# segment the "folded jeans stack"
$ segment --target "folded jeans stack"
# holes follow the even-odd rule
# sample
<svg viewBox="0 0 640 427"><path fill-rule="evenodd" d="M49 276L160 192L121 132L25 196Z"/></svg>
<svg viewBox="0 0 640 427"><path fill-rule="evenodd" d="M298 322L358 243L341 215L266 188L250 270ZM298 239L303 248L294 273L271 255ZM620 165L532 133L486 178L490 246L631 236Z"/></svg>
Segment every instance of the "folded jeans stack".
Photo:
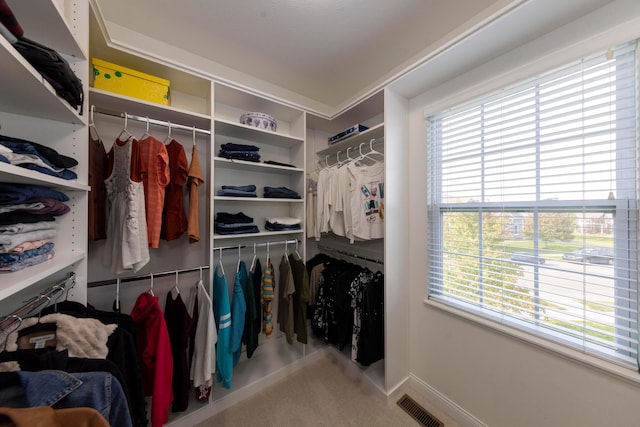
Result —
<svg viewBox="0 0 640 427"><path fill-rule="evenodd" d="M218 196L241 197L257 197L256 186L254 185L235 186L231 185L222 185L221 189L217 193Z"/></svg>
<svg viewBox="0 0 640 427"><path fill-rule="evenodd" d="M31 141L0 135L0 161L24 168L67 180L72 180L77 179L77 175L74 171L67 169L77 165L78 161L70 157L59 154L56 150Z"/></svg>
<svg viewBox="0 0 640 427"><path fill-rule="evenodd" d="M223 212L216 213L215 224L215 233L223 235L257 233L260 231L257 226L253 222L253 218L246 215L241 212L234 214Z"/></svg>
<svg viewBox="0 0 640 427"><path fill-rule="evenodd" d="M278 198L297 199L301 199L301 196L296 192L286 187L276 187L264 186L264 198Z"/></svg>
<svg viewBox="0 0 640 427"><path fill-rule="evenodd" d="M265 229L269 231L278 231L301 230L301 220L297 218L287 217L266 217Z"/></svg>
<svg viewBox="0 0 640 427"><path fill-rule="evenodd" d="M239 144L231 143L222 144L219 154L220 157L231 159L243 160L256 162L260 161L259 147L251 145Z"/></svg>

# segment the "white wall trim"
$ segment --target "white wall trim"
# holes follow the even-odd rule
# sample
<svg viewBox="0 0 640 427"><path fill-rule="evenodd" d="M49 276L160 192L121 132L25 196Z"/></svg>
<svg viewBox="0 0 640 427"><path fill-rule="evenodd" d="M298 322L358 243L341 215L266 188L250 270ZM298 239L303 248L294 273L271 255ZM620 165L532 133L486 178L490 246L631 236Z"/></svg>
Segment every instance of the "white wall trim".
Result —
<svg viewBox="0 0 640 427"><path fill-rule="evenodd" d="M404 386L405 390L410 389L419 393L430 402L439 408L452 419L463 427L487 427L487 425L443 394L419 378L411 374Z"/></svg>

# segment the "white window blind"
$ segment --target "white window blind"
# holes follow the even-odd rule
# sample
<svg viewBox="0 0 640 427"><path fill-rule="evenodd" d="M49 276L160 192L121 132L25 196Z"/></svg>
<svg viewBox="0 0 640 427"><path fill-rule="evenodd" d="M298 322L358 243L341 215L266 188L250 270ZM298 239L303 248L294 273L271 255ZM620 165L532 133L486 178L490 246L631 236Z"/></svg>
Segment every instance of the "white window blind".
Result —
<svg viewBox="0 0 640 427"><path fill-rule="evenodd" d="M636 41L595 55L459 107L427 118L429 153L429 260L428 297L454 306L623 364L635 367L638 350L638 196L636 114L637 80Z"/></svg>

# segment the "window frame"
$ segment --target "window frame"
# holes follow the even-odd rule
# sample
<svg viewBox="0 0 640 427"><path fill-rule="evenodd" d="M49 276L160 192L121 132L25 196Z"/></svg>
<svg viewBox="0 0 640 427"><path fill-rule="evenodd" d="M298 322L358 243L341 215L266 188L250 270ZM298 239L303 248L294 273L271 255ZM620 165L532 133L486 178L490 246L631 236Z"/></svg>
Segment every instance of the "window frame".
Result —
<svg viewBox="0 0 640 427"><path fill-rule="evenodd" d="M523 210L538 212L546 209L572 211L578 212L584 209L614 212L614 238L616 242L615 269L620 269L619 261L624 260L635 265L627 270L638 272L638 260L629 255L637 253L637 247L631 249L628 245L634 238L637 245L638 236L619 236L623 228L618 224L631 222L638 223L638 196L627 194L627 199L603 200L539 200L519 203L487 202L443 203L440 197L433 201L434 195L442 195L442 147L439 143L435 148L429 140L428 162L430 166L429 179L428 225L429 241L434 241L432 235L437 235L440 246L436 252L430 247L428 254L427 302L435 301L439 305L444 304L443 308L451 308L454 312L461 311L465 317L476 317L497 323L509 329L514 328L536 338L550 339L553 345L560 344L586 355L600 357L609 362L629 368L638 368L635 355L629 353L620 358L617 351L608 350L586 340L580 340L542 325L537 320L532 323L509 317L481 305L477 305L442 293L444 274L440 275L441 281L434 284L431 272L434 267L444 271L443 228L443 217L446 212L477 212L480 216L485 209L493 212L506 210L516 212ZM637 296L627 309L618 307L619 292L628 293L638 292L640 286L638 277L625 277L616 273L614 285L616 300L616 311L621 310L627 313L624 317L633 317L628 314L634 312L637 320ZM632 146L616 148L616 152L624 150L631 150L637 154L638 136L637 132ZM633 341L638 342L637 328L632 329ZM640 79L636 74L635 81L636 92L640 86ZM461 105L477 105L477 99ZM636 175L634 192L638 191L638 176ZM424 115L429 129L429 118L434 115ZM511 86L518 86L528 80L524 79ZM616 321L616 331L623 326ZM615 212L627 213L627 216L616 215ZM537 236L534 250L537 255ZM535 168L538 173L540 169L539 163ZM637 234L638 230L637 225L633 232ZM477 238L482 239L482 231ZM636 103L636 112L640 108ZM539 191L539 182L535 188ZM540 145L537 139L536 146ZM626 300L632 300L627 296Z"/></svg>

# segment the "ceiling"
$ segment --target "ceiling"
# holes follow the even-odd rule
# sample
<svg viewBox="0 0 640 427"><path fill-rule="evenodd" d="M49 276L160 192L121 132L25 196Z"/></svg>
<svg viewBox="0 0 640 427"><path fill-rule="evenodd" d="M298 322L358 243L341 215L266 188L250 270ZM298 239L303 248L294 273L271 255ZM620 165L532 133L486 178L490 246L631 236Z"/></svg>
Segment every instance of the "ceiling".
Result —
<svg viewBox="0 0 640 427"><path fill-rule="evenodd" d="M429 47L471 25L477 17L494 7L515 2L505 0L227 0L97 0L105 22L110 22L171 45L329 106L338 106L397 73L412 63Z"/></svg>

